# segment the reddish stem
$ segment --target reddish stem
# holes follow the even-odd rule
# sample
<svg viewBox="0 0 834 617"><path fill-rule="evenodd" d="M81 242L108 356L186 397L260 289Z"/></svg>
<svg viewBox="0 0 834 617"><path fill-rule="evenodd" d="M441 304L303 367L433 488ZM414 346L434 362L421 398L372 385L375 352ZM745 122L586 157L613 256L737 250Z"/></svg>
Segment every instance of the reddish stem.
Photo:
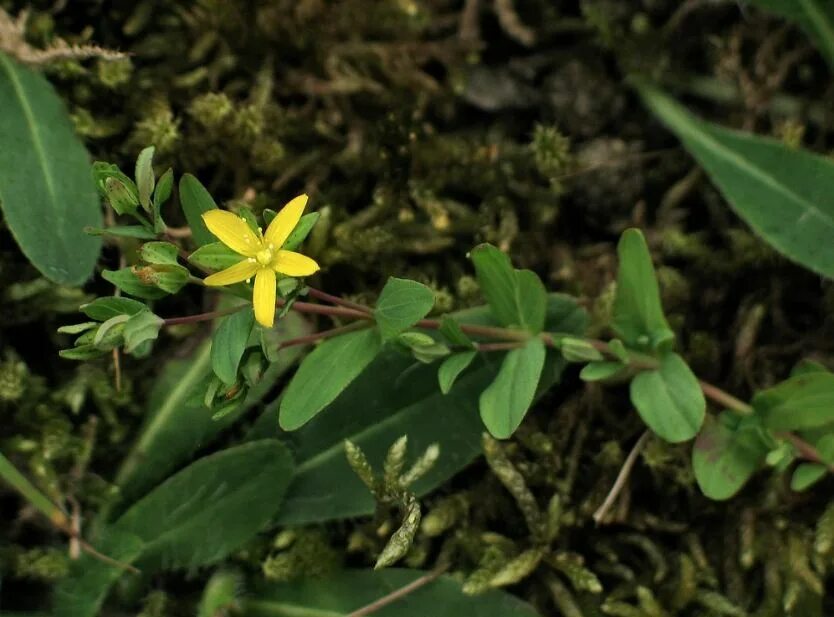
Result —
<svg viewBox="0 0 834 617"><path fill-rule="evenodd" d="M308 294L312 297L331 304L348 308L369 314L373 312L371 308L358 303L347 300L327 293L321 290L309 286L308 290Z"/></svg>

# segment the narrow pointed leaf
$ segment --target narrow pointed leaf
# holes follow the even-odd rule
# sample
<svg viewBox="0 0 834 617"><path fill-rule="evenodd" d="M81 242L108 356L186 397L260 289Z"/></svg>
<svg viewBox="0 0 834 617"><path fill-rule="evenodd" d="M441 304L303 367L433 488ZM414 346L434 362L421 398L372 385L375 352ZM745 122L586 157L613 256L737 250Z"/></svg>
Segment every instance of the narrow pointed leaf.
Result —
<svg viewBox="0 0 834 617"><path fill-rule="evenodd" d="M218 208L213 198L197 178L190 174L185 174L180 178L179 189L180 201L183 212L192 231L192 236L195 242L199 247L216 241L215 235L211 234L202 219L202 213Z"/></svg>
<svg viewBox="0 0 834 617"><path fill-rule="evenodd" d="M834 235L834 193L829 189L834 183L834 162L830 158L791 148L776 140L730 130L698 119L671 98L655 87L638 81L637 87L645 103L682 142L708 174L736 213L760 236L784 256L824 276L834 277L834 244L830 240Z"/></svg>

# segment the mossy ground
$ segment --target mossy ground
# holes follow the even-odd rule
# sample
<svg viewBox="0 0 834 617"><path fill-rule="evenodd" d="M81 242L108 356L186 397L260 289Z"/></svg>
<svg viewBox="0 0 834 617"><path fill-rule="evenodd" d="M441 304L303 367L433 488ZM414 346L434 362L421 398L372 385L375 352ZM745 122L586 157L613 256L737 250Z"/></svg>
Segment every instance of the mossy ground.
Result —
<svg viewBox="0 0 834 617"><path fill-rule="evenodd" d="M33 45L44 45L57 35L130 53L123 61L60 62L47 68L94 156L129 168L141 146L155 144L158 166L196 174L223 202L260 211L306 190L323 216L308 248L326 268L318 284L329 291L371 300L388 274L418 278L438 291L442 311L479 303L465 251L484 240L510 251L516 264L536 270L551 288L580 296L599 325L605 323L616 264L614 247L618 233L630 224L644 227L659 266L664 303L695 372L742 397L785 376L796 361L810 355L832 366L834 288L784 260L750 234L678 144L643 109L623 79L630 72L648 73L711 119L825 152L831 148L834 119L826 109L834 82L802 33L739 3L660 0L466 0L287 0L144 1L105 3L35 2L27 33ZM539 606L543 615L738 615L815 617L834 611L822 591L834 561L834 505L829 504L830 479L805 494L792 494L783 478L763 473L731 503L712 503L699 494L689 466L689 448L649 440L607 525L595 526L591 518L643 428L623 389L584 386L572 375L539 404L513 440L492 449L490 464L478 463L424 501L426 523L405 563L424 568L447 556L473 590L501 570L514 592ZM110 472L135 435L157 361L124 361L118 392L110 362L79 366L57 359L57 326L70 321L85 292L58 288L38 278L0 226L0 403L2 448L56 501L71 496L88 512L106 498ZM378 523L352 522L292 531L255 542L229 561L247 572L279 581L318 573L342 564L369 566L383 545ZM65 543L16 498L0 492L0 609L43 609L46 590L68 569ZM116 594L120 614L192 615L203 575L162 577ZM543 511L553 494L559 495L561 528L552 543L544 543L517 506L531 495ZM185 354L191 344L183 332L160 345L154 358ZM166 315L199 312L203 299L198 295L165 304ZM498 476L516 478L515 500ZM102 263L114 266L119 254L109 246ZM0 1L0 6L15 14L24 3ZM86 293L111 293L99 280Z"/></svg>

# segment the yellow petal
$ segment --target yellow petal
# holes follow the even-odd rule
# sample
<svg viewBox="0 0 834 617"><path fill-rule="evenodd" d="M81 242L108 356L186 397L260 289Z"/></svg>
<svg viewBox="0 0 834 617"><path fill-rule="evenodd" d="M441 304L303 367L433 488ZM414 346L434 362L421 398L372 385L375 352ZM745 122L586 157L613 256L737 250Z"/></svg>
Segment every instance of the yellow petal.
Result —
<svg viewBox="0 0 834 617"><path fill-rule="evenodd" d="M253 297L254 312L256 320L265 327L269 328L273 325L276 307L276 275L274 271L268 268L261 268L256 272Z"/></svg>
<svg viewBox="0 0 834 617"><path fill-rule="evenodd" d="M307 194L302 194L289 202L280 210L268 227L265 233L265 241L267 245L271 244L278 250L284 243L299 221L302 215L308 199Z"/></svg>
<svg viewBox="0 0 834 617"><path fill-rule="evenodd" d="M254 275L259 269L259 264L244 260L233 266L211 275L204 279L204 284L208 286L222 286L234 284L248 279Z"/></svg>
<svg viewBox="0 0 834 617"><path fill-rule="evenodd" d="M252 258L263 247L260 239L244 220L230 212L218 209L214 209L202 214L202 218L210 232L214 235L224 244L239 254Z"/></svg>
<svg viewBox="0 0 834 617"><path fill-rule="evenodd" d="M308 276L313 274L320 269L316 261L302 254L290 251L283 250L279 250L273 262L273 267L276 272L289 276L295 277Z"/></svg>

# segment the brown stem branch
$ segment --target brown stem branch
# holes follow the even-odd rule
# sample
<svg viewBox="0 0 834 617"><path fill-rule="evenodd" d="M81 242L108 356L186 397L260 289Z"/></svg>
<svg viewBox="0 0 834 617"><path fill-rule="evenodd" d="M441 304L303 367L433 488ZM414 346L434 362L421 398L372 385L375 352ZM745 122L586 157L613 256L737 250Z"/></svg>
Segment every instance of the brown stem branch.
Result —
<svg viewBox="0 0 834 617"><path fill-rule="evenodd" d="M598 526L604 520L626 483L636 462L637 457L651 434L647 429L640 437L633 447L625 461L612 487L601 506L594 512L593 517L594 521Z"/></svg>
<svg viewBox="0 0 834 617"><path fill-rule="evenodd" d="M370 314L374 311L371 308L358 303L335 296L318 289L312 287L308 287L308 294L312 297L325 302L336 305Z"/></svg>

